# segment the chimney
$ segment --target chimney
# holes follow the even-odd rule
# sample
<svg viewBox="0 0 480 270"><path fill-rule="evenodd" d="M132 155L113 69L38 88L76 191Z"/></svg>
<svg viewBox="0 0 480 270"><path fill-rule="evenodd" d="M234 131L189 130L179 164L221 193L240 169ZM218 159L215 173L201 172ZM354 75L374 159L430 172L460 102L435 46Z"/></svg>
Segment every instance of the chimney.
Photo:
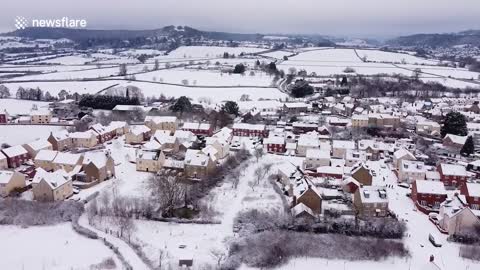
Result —
<svg viewBox="0 0 480 270"><path fill-rule="evenodd" d="M430 262L434 262L434 255L430 255L430 259L429 260Z"/></svg>

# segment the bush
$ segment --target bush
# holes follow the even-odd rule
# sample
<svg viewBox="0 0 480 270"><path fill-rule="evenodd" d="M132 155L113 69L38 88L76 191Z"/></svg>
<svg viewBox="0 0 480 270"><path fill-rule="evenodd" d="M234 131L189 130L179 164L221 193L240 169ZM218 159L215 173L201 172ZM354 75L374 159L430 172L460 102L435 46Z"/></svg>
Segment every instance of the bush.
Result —
<svg viewBox="0 0 480 270"><path fill-rule="evenodd" d="M84 107L89 107L95 109L100 109L111 110L117 105L139 105L140 103L139 99L135 97L131 98L117 96L95 95L83 95L79 103L79 106Z"/></svg>
<svg viewBox="0 0 480 270"><path fill-rule="evenodd" d="M291 90L292 95L296 98L299 98L304 97L308 95L310 95L314 93L314 88L308 84L309 83L304 80L297 80Z"/></svg>
<svg viewBox="0 0 480 270"><path fill-rule="evenodd" d="M28 201L8 198L0 202L0 225L13 225L24 226L47 225L51 225L75 220L75 218L81 215L84 209L83 203L78 202L68 201L50 202L44 203L46 202Z"/></svg>
<svg viewBox="0 0 480 270"><path fill-rule="evenodd" d="M341 235L319 235L307 233L302 233L281 231L267 231L251 235L231 244L229 251L229 257L221 268L224 269L236 269L242 262L248 266L261 268L278 266L286 262L291 258L298 257L306 257L349 260L380 260L392 256L404 257L409 255L408 251L404 247L403 243L390 240L360 238Z"/></svg>

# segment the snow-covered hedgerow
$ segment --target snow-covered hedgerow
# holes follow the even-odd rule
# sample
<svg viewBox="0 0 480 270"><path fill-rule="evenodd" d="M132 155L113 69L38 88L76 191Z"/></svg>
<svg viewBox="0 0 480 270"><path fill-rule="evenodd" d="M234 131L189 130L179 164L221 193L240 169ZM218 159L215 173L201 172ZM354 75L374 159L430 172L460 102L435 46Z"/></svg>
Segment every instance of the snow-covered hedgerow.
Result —
<svg viewBox="0 0 480 270"><path fill-rule="evenodd" d="M322 234L302 233L283 231L265 231L241 239L230 246L229 253L229 257L223 265L221 269L237 269L242 263L252 267L265 268L277 266L287 262L290 258L299 257L307 257L348 260L380 260L391 256L404 257L409 255L402 242L391 240L363 238L334 234Z"/></svg>
<svg viewBox="0 0 480 270"><path fill-rule="evenodd" d="M29 226L42 225L51 225L74 220L74 218L80 216L84 209L83 204L78 202L70 201L48 202L42 202L13 199L6 199L1 201L0 202L0 225L7 225Z"/></svg>

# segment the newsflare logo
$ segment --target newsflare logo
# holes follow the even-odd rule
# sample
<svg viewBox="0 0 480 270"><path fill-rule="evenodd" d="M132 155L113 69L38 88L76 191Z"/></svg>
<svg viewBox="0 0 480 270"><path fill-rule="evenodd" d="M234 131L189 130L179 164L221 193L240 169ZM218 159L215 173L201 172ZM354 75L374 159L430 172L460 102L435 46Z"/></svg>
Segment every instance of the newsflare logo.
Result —
<svg viewBox="0 0 480 270"><path fill-rule="evenodd" d="M28 27L28 21L25 17L21 16L17 16L15 19L15 27L19 30L26 29L24 28Z"/></svg>
<svg viewBox="0 0 480 270"><path fill-rule="evenodd" d="M21 30L25 29L28 27L41 27L46 28L50 27L61 28L83 28L87 27L87 21L84 19L73 19L66 17L59 18L41 19L32 19L30 20L22 16L16 16L14 21L14 25L16 29Z"/></svg>

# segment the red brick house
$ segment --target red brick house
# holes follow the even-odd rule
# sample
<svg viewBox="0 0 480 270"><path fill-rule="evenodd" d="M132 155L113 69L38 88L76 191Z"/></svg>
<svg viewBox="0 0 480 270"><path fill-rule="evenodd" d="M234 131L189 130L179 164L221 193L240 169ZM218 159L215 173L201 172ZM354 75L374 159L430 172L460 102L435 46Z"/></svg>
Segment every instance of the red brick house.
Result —
<svg viewBox="0 0 480 270"><path fill-rule="evenodd" d="M207 136L209 137L213 135L213 127L211 124L207 123L186 122L185 122L183 125L182 130L187 131L189 131L196 135L200 135Z"/></svg>
<svg viewBox="0 0 480 270"><path fill-rule="evenodd" d="M293 130L292 130L294 134L303 134L308 132L317 131L318 129L318 124L310 123L298 122L294 122L292 125Z"/></svg>
<svg viewBox="0 0 480 270"><path fill-rule="evenodd" d="M232 128L233 128L233 135L235 136L248 137L260 137L264 138L268 137L268 132L265 125L261 124L255 124L239 123L235 123Z"/></svg>
<svg viewBox="0 0 480 270"><path fill-rule="evenodd" d="M30 156L28 152L24 147L20 145L18 145L7 148L1 150L3 153L7 158L8 167L10 168L14 168L18 167L30 159Z"/></svg>
<svg viewBox="0 0 480 270"><path fill-rule="evenodd" d="M417 180L412 184L412 199L417 206L421 211L426 213L434 211L438 211L441 203L447 199L447 193L445 187L443 183L439 181Z"/></svg>
<svg viewBox="0 0 480 270"><path fill-rule="evenodd" d="M90 127L90 130L92 130L96 133L97 139L99 143L103 143L113 139L113 138L117 136L117 132L115 127L111 126L104 126L100 124L95 124Z"/></svg>
<svg viewBox="0 0 480 270"><path fill-rule="evenodd" d="M312 176L315 177L323 177L328 178L343 179L344 173L344 168L342 167L322 166L321 166L317 168L316 172L307 172L307 174Z"/></svg>
<svg viewBox="0 0 480 270"><path fill-rule="evenodd" d="M263 142L267 149L267 152L272 153L285 153L286 149L286 142L284 137L276 136L272 136L274 137L269 137L264 140L264 142Z"/></svg>
<svg viewBox="0 0 480 270"><path fill-rule="evenodd" d="M450 164L443 164L443 163L439 165L438 164L437 169L440 174L440 180L447 186L461 186L465 184L468 178L468 172L467 172L465 167L460 165Z"/></svg>
<svg viewBox="0 0 480 270"><path fill-rule="evenodd" d="M466 200L471 209L476 210L480 210L480 184L476 183L467 183L463 185L462 185L460 189L462 195L466 196Z"/></svg>
<svg viewBox="0 0 480 270"><path fill-rule="evenodd" d="M2 112L0 112L0 124L7 123L8 119L8 115L6 111Z"/></svg>

